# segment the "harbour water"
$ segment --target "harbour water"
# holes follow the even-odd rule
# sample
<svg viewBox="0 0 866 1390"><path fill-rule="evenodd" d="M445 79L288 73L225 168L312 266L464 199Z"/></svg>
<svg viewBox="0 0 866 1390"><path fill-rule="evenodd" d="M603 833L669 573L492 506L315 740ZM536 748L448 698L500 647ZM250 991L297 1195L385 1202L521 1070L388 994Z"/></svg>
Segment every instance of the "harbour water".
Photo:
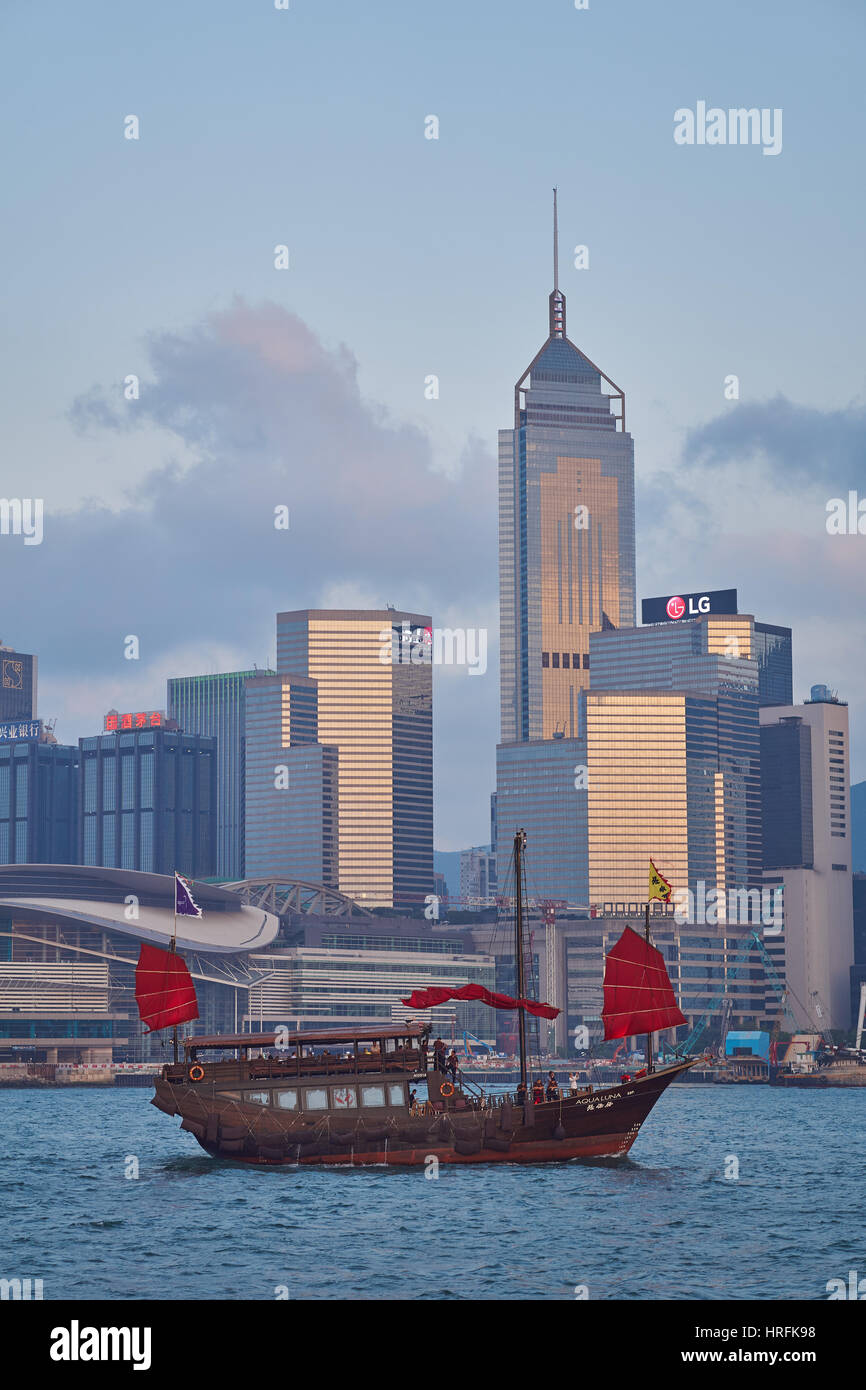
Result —
<svg viewBox="0 0 866 1390"><path fill-rule="evenodd" d="M539 1299L826 1299L828 1279L866 1274L866 1235L860 1195L866 1127L866 1091L787 1092L770 1088L681 1085L670 1088L644 1127L628 1159L546 1165L442 1166L436 1179L417 1169L259 1169L209 1158L189 1135L150 1105L148 1091L74 1088L0 1092L0 1277L42 1279L44 1299Z"/></svg>

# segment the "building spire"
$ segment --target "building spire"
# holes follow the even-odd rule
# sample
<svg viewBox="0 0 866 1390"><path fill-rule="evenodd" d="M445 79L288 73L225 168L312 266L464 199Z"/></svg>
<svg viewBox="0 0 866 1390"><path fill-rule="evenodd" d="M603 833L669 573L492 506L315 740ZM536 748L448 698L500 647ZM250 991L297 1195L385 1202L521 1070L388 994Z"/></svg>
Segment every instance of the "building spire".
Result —
<svg viewBox="0 0 866 1390"><path fill-rule="evenodd" d="M553 278L554 291L558 291L558 220L557 197L557 188L554 186L553 193L553 260L554 280Z"/></svg>
<svg viewBox="0 0 866 1390"><path fill-rule="evenodd" d="M557 187L553 188L553 257L554 287L549 299L549 331L550 337L565 338L565 296L559 291L558 282L558 216Z"/></svg>

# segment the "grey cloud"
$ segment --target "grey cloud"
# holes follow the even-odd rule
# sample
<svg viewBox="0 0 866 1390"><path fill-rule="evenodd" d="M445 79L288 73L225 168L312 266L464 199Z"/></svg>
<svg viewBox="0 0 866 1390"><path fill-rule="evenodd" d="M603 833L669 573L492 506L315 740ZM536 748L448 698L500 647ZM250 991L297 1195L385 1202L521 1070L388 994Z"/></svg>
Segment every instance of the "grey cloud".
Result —
<svg viewBox="0 0 866 1390"><path fill-rule="evenodd" d="M866 486L866 411L860 405L831 411L797 404L780 395L768 402L733 402L729 410L688 434L683 451L684 466L703 469L732 463L757 466L779 481L787 481L800 486L814 482L837 488Z"/></svg>

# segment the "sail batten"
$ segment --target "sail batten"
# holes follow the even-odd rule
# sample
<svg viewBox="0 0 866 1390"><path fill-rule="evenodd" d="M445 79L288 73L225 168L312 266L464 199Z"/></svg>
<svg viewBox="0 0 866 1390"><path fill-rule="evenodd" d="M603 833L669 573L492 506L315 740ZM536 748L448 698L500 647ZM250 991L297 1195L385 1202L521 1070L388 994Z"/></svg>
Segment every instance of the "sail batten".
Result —
<svg viewBox="0 0 866 1390"><path fill-rule="evenodd" d="M135 995L141 1020L145 1023L147 1033L199 1018L195 988L185 961L174 952L165 950L142 942L135 974Z"/></svg>
<svg viewBox="0 0 866 1390"><path fill-rule="evenodd" d="M635 1034L650 1033L687 1022L678 1005L661 952L627 926L619 940L607 955L605 961L603 1019L605 1041Z"/></svg>

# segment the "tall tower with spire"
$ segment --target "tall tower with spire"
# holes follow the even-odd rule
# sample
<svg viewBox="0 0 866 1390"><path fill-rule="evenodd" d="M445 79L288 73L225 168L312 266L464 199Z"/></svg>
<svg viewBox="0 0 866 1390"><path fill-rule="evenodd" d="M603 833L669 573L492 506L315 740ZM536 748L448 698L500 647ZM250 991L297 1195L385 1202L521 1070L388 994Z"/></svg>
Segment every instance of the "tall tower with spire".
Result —
<svg viewBox="0 0 866 1390"><path fill-rule="evenodd" d="M589 634L609 626L635 625L635 537L633 440L625 429L625 393L566 336L566 299L559 287L557 193L554 189L553 246L553 289L549 298L548 338L514 386L514 428L499 432L501 657L501 738L503 744L578 736L578 693L589 686Z"/></svg>

